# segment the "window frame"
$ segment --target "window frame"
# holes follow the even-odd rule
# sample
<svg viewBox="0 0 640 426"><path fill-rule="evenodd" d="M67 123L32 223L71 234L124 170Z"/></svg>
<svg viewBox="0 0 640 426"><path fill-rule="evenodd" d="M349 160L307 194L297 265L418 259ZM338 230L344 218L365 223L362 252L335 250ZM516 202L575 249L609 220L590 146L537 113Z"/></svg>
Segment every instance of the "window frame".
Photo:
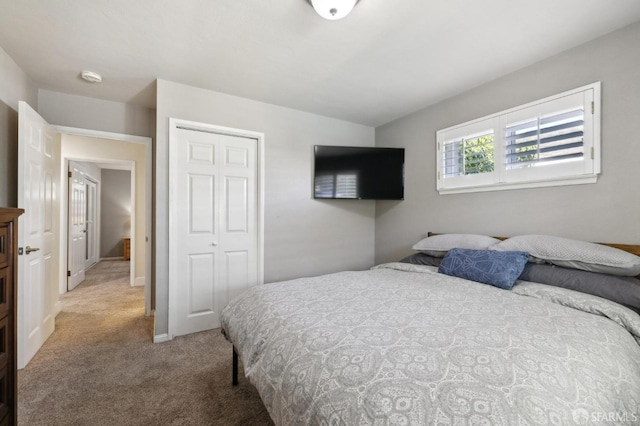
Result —
<svg viewBox="0 0 640 426"><path fill-rule="evenodd" d="M436 188L440 195L502 190L596 183L601 170L601 139L600 135L601 121L601 82L597 82L534 101L483 117L436 131ZM583 160L562 163L550 164L539 167L515 168L508 170L506 162L505 130L507 126L509 117L526 117L526 111L551 110L557 105L566 104L565 99L577 98L581 95L584 107L583 144ZM446 144L456 139L471 136L487 130L493 130L494 142L494 172L456 176L445 178L443 157Z"/></svg>

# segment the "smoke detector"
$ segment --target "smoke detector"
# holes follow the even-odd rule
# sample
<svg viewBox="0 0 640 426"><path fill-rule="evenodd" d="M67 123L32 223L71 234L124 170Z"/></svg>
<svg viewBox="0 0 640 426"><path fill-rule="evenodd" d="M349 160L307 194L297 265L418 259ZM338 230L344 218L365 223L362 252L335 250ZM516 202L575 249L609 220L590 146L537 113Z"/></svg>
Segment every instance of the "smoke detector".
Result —
<svg viewBox="0 0 640 426"><path fill-rule="evenodd" d="M95 72L91 71L85 71L87 70L80 72L80 77L84 80L90 83L98 83L102 82L102 78L101 75Z"/></svg>

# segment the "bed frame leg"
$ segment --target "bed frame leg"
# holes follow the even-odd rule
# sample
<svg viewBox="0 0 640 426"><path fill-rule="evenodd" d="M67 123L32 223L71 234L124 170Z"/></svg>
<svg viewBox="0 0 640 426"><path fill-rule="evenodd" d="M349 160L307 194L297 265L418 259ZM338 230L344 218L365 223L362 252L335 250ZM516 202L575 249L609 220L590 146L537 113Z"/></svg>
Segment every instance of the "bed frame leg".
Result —
<svg viewBox="0 0 640 426"><path fill-rule="evenodd" d="M238 354L237 354L235 346L233 346L232 365L232 385L237 387L238 383Z"/></svg>

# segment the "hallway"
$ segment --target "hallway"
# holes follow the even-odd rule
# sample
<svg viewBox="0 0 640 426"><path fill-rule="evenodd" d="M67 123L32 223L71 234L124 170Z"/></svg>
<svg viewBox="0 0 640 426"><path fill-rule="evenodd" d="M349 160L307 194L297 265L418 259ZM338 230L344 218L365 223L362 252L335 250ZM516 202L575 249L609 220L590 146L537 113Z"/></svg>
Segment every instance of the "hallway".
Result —
<svg viewBox="0 0 640 426"><path fill-rule="evenodd" d="M56 317L56 330L24 370L18 371L18 420L20 424L63 424L63 418L54 419L59 415L69 414L68 424L79 424L78 420L85 416L95 415L96 407L88 402L99 394L117 372L112 367L114 358L124 361L135 354L133 348L151 340L153 320L144 316L144 288L129 286L129 261L110 260L100 262L86 272L86 279L77 288L61 296L62 312Z"/></svg>
<svg viewBox="0 0 640 426"><path fill-rule="evenodd" d="M238 387L231 387L231 348L218 329L179 337L169 342L158 344L152 342L153 317L144 317L144 287L130 287L129 282L129 261L105 260L88 270L85 281L62 297L62 312L56 317L56 330L23 371L18 371L18 424L23 425L92 425L212 425L271 424L270 420L254 387L244 378Z"/></svg>

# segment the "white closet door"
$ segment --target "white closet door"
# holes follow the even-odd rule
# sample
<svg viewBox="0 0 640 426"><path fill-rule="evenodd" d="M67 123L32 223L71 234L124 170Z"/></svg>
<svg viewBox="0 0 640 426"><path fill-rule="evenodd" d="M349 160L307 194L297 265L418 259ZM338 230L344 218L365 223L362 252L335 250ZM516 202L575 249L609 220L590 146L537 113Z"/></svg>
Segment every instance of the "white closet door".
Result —
<svg viewBox="0 0 640 426"><path fill-rule="evenodd" d="M222 156L220 163L220 189L221 203L219 235L220 259L220 277L222 281L218 289L217 299L219 312L232 299L257 282L257 187L256 140L229 136L220 136L220 148Z"/></svg>
<svg viewBox="0 0 640 426"><path fill-rule="evenodd" d="M219 314L230 298L257 282L257 140L190 130L177 130L170 142L171 155L170 178L172 188L170 202L170 301L169 329L172 337L220 327Z"/></svg>

